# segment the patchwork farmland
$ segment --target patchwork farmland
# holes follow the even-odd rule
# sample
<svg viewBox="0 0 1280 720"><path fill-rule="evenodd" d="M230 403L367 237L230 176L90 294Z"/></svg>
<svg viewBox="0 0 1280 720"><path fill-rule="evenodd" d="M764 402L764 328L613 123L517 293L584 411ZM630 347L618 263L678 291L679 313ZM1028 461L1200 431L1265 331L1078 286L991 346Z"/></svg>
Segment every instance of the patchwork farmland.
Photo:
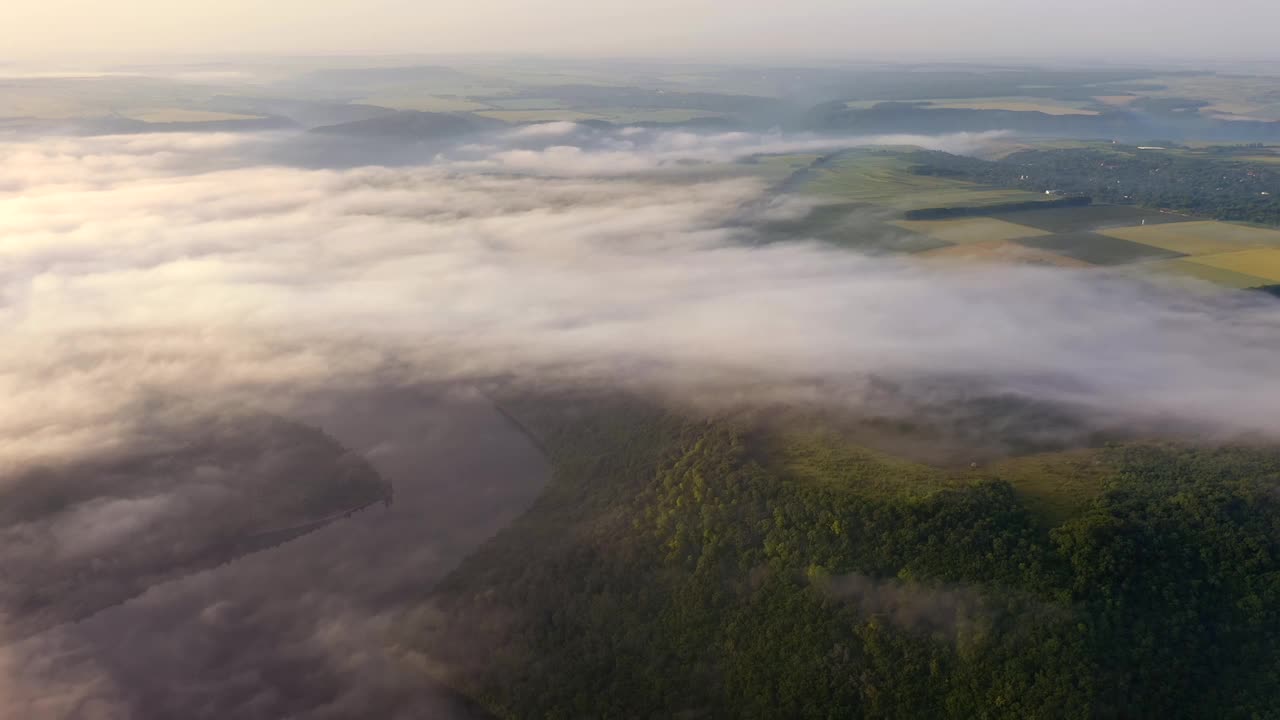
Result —
<svg viewBox="0 0 1280 720"><path fill-rule="evenodd" d="M1280 285L1280 230L1207 220L1190 216L1127 205L1094 204L1071 207L1054 206L1055 195L992 187L943 176L915 174L905 152L892 149L858 149L820 158L794 173L779 189L804 195L819 204L805 219L770 226L772 232L808 236L873 253L913 253L928 257L988 262L1006 262L1075 267L1120 267L1133 274L1189 278L1231 288L1256 288ZM942 209L960 216L923 220L914 218L939 214ZM787 167L785 157L769 158L771 168Z"/></svg>

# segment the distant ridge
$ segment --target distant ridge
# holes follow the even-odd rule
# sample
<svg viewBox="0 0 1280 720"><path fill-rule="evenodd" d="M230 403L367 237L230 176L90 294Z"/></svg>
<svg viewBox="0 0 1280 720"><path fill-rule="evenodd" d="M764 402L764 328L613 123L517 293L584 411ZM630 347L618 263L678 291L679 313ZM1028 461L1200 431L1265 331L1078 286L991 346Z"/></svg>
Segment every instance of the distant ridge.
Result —
<svg viewBox="0 0 1280 720"><path fill-rule="evenodd" d="M296 128L297 124L289 118L279 117L269 117L223 120L176 122L151 122L130 118L113 116L58 119L32 118L10 118L0 119L0 131L46 135L67 135L86 136L169 132L174 133L218 132L253 132Z"/></svg>
<svg viewBox="0 0 1280 720"><path fill-rule="evenodd" d="M307 100L276 97L258 97L227 95L218 95L203 103L203 108L212 111L287 118L306 128L352 122L396 113L394 109L365 104Z"/></svg>
<svg viewBox="0 0 1280 720"><path fill-rule="evenodd" d="M324 134L358 137L406 140L434 139L459 136L482 131L507 127L506 122L466 113L438 113L414 111L399 111L391 114L350 122L313 128L309 132Z"/></svg>

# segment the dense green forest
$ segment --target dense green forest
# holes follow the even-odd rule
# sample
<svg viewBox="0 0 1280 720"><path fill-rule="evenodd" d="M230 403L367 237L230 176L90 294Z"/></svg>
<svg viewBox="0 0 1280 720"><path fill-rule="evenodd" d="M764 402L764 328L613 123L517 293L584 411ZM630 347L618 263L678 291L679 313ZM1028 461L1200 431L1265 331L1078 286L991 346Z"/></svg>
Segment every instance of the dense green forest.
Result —
<svg viewBox="0 0 1280 720"><path fill-rule="evenodd" d="M633 401L512 402L511 413L537 437L555 465L555 479L535 508L457 569L406 632L440 678L509 718L922 718L1268 718L1280 710L1280 452L1271 449L1201 449L1155 444L1119 445L1007 465L945 471L850 445L830 432L784 433L735 422L691 421ZM1034 495L1049 486L1051 494L1089 491L1051 513Z"/></svg>
<svg viewBox="0 0 1280 720"><path fill-rule="evenodd" d="M923 151L912 155L916 173L960 178L994 185L1093 197L1098 202L1122 204L1129 203L1184 212L1217 219L1280 225L1280 165L1231 159L1232 155L1220 153L1224 159L1182 156L1176 153L1079 148L1019 151L995 162L937 152Z"/></svg>

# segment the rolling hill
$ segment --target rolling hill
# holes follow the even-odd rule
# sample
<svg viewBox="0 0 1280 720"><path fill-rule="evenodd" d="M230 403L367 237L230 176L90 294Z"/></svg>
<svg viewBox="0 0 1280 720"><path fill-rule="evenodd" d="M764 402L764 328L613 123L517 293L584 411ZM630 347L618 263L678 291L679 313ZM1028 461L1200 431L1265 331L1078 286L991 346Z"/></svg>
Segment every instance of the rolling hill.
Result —
<svg viewBox="0 0 1280 720"><path fill-rule="evenodd" d="M982 467L947 468L860 447L836 432L792 433L748 423L675 415L636 399L547 397L512 401L507 408L545 447L555 467L554 481L528 514L463 563L403 631L430 672L503 717L790 717L1121 718L1138 708L1150 716L1264 718L1279 703L1280 631L1280 453L1266 448L1209 449L1141 442L1014 457Z"/></svg>

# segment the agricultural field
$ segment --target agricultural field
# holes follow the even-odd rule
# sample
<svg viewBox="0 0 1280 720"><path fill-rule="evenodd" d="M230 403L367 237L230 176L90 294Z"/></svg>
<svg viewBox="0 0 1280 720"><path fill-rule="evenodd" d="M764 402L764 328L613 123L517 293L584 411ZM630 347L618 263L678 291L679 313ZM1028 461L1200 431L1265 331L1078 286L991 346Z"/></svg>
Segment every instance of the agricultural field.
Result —
<svg viewBox="0 0 1280 720"><path fill-rule="evenodd" d="M128 113L129 118L155 123L213 122L256 119L262 116L234 113L176 108L160 108L158 109L147 109Z"/></svg>
<svg viewBox="0 0 1280 720"><path fill-rule="evenodd" d="M1031 247L1010 241L984 241L943 247L918 253L920 257L949 261L962 261L982 263L1016 264L1061 267L1082 268L1091 266L1086 262L1045 250Z"/></svg>
<svg viewBox="0 0 1280 720"><path fill-rule="evenodd" d="M1270 145L1223 145L1219 143L1203 142L1187 142L1178 146L1165 148L1160 150L1147 150L1142 152L1165 154L1185 158L1208 160L1220 162L1253 163L1280 163L1280 146Z"/></svg>
<svg viewBox="0 0 1280 720"><path fill-rule="evenodd" d="M1202 111L1207 114L1230 118L1273 120L1280 120L1280 98L1275 94L1276 81L1275 77L1213 74L1209 75L1187 75L1153 76L1150 82L1158 84L1159 89L1143 90L1143 95L1159 98L1194 98L1209 103Z"/></svg>
<svg viewBox="0 0 1280 720"><path fill-rule="evenodd" d="M899 153L891 151L861 150L841 154L815 164L811 169L813 176L805 183L804 193L821 198L862 203L900 211L936 207L997 205L1004 203L1043 200L1043 196L1024 191L993 188L944 178L916 175L910 173L910 165Z"/></svg>
<svg viewBox="0 0 1280 720"><path fill-rule="evenodd" d="M1084 231L1099 232L1113 228L1126 228L1186 222L1189 218L1183 215L1129 206L1094 204L1086 207L1048 208L997 214L993 216L1005 221L1036 228L1049 232L1077 232Z"/></svg>
<svg viewBox="0 0 1280 720"><path fill-rule="evenodd" d="M1191 262L1236 273L1249 274L1264 278L1272 284L1280 283L1280 248L1260 248L1233 252L1198 256L1188 259Z"/></svg>
<svg viewBox="0 0 1280 720"><path fill-rule="evenodd" d="M1103 144L1096 141L1092 141L1065 139L1034 139L1011 137L1005 140L994 140L985 147L975 152L975 157L987 160L1000 160L1016 152L1027 150L1071 149L1082 149L1091 148L1095 149L1110 148L1110 143Z"/></svg>
<svg viewBox="0 0 1280 720"><path fill-rule="evenodd" d="M809 218L771 228L772 233L825 239L844 247L873 252L907 252L938 260L1012 263L1069 267L1121 267L1136 274L1190 278L1226 288L1254 288L1280 284L1280 230L1202 219L1193 216L1126 205L1095 204L1073 207L1047 207L1009 211L1000 204L1044 201L1044 195L1023 191L996 189L951 177L914 174L905 153L895 150L856 150L818 158L781 186L822 202ZM905 213L926 208L964 208L967 215L935 220L906 219ZM778 170L799 165L803 156L772 160Z"/></svg>
<svg viewBox="0 0 1280 720"><path fill-rule="evenodd" d="M1038 112L1051 115L1099 115L1098 111L1090 108L1090 103L1069 101L1032 97L1004 97L1002 98L981 98L958 100L936 100L928 101L928 107L943 109L1001 110L1020 112Z"/></svg>
<svg viewBox="0 0 1280 720"><path fill-rule="evenodd" d="M1193 221L1173 224L1168 226L1151 224L1135 227L1116 228L1098 231L1106 235L1158 247L1188 255L1202 255L1231 252L1256 247L1280 247L1280 231L1213 221Z"/></svg>
<svg viewBox="0 0 1280 720"><path fill-rule="evenodd" d="M757 156L736 164L748 169L751 174L759 177L768 183L775 184L786 180L797 172L807 168L821 157L813 154L790 154L788 155L773 155Z"/></svg>
<svg viewBox="0 0 1280 720"><path fill-rule="evenodd" d="M512 123L529 122L594 120L603 119L599 115L575 110L555 109L547 109L543 110L496 110L480 111L475 114Z"/></svg>
<svg viewBox="0 0 1280 720"><path fill-rule="evenodd" d="M1262 287L1272 283L1268 279L1252 275L1231 271L1195 262L1188 257L1138 264L1126 267L1136 275L1154 277L1179 277L1191 279L1230 289L1242 289Z"/></svg>
<svg viewBox="0 0 1280 720"><path fill-rule="evenodd" d="M946 220L910 221L895 221L890 223L900 228L958 245L1025 238L1050 234L1046 231L989 217L977 217Z"/></svg>
<svg viewBox="0 0 1280 720"><path fill-rule="evenodd" d="M563 109L567 107L560 101L553 98L533 98L521 97L506 99L489 99L485 102L495 108L505 110L536 110Z"/></svg>
<svg viewBox="0 0 1280 720"><path fill-rule="evenodd" d="M219 92L213 86L197 88L145 79L122 76L64 77L43 82L31 80L17 80L0 83L0 117L23 117L57 119L76 117L98 117L114 114L128 114L139 111L190 106Z"/></svg>
<svg viewBox="0 0 1280 720"><path fill-rule="evenodd" d="M1094 265L1118 265L1149 260L1166 259L1180 256L1180 254L1161 248L1111 237L1093 232L1067 232L1017 240L1020 244L1056 253Z"/></svg>
<svg viewBox="0 0 1280 720"><path fill-rule="evenodd" d="M470 112L480 110L493 109L490 105L459 97L446 97L431 95L374 95L354 101L358 104L364 104L401 110L428 112Z"/></svg>
<svg viewBox="0 0 1280 720"><path fill-rule="evenodd" d="M805 217L790 220L769 222L757 229L766 243L807 239L819 240L867 254L910 254L947 247L952 245L945 241L895 226L885 221L890 219L880 211L857 204L832 203L815 206Z"/></svg>
<svg viewBox="0 0 1280 720"><path fill-rule="evenodd" d="M604 119L617 123L634 123L645 122L668 123L679 123L697 119L725 117L723 114L705 110L673 108L644 108L604 107L602 108L585 108L584 110Z"/></svg>
<svg viewBox="0 0 1280 720"><path fill-rule="evenodd" d="M535 68L527 66L523 63L516 64L478 65L465 67L467 74L489 85L513 88L536 88L540 86L577 85L585 85L601 87L614 87L627 85L633 79L622 73L614 72L595 66L554 67Z"/></svg>

